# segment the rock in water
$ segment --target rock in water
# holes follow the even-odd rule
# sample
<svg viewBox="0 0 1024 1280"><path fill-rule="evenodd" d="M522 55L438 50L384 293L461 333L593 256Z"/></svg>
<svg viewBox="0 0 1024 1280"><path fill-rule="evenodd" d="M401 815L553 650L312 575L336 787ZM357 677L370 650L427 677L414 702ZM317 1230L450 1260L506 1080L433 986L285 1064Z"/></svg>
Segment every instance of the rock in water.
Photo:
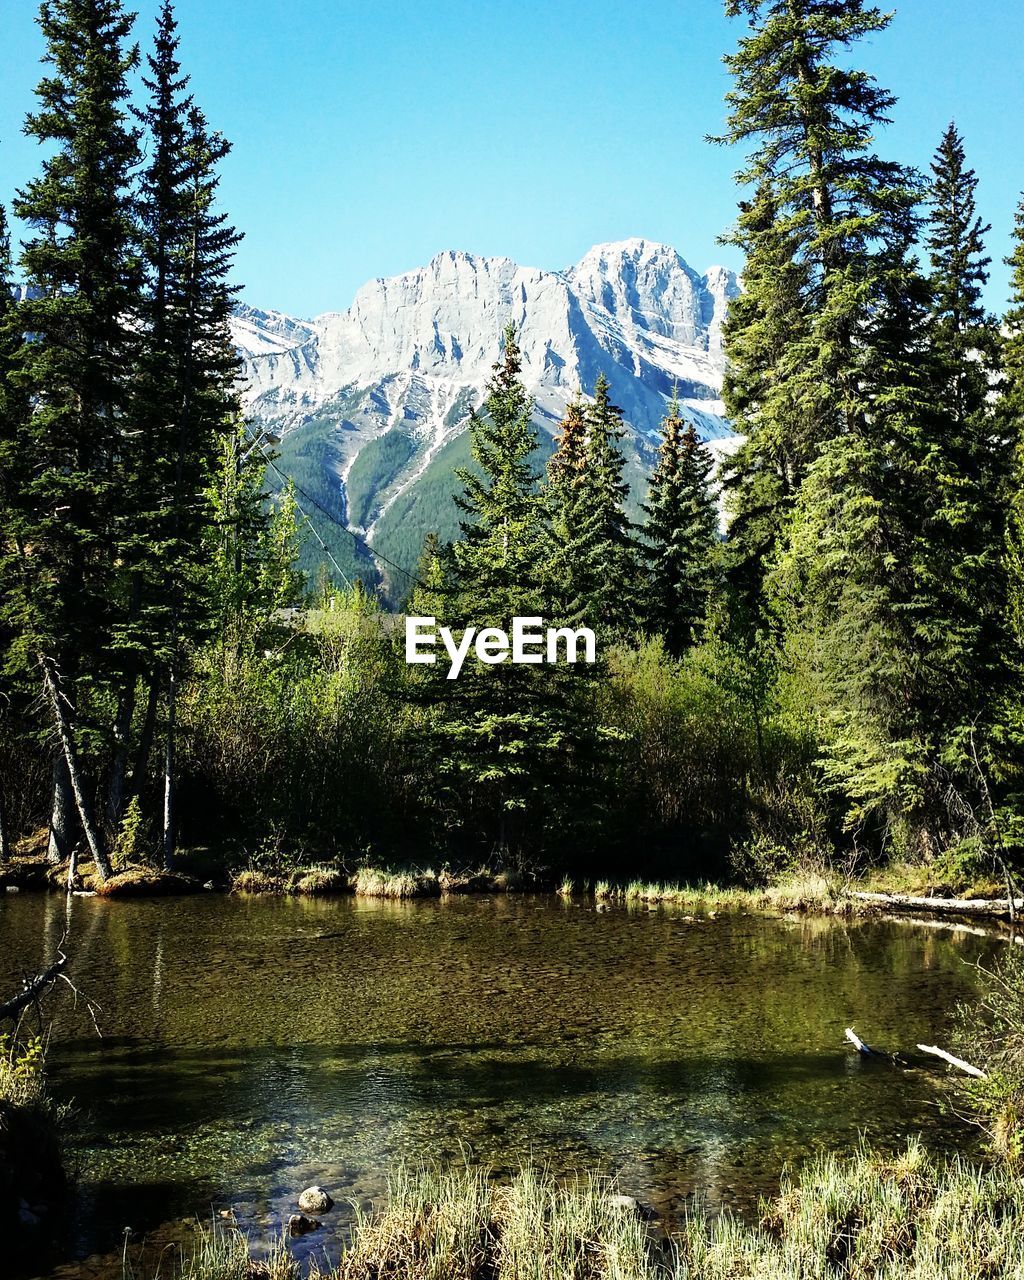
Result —
<svg viewBox="0 0 1024 1280"><path fill-rule="evenodd" d="M322 1223L303 1214L293 1214L288 1221L289 1236L295 1237L307 1234L320 1228Z"/></svg>
<svg viewBox="0 0 1024 1280"><path fill-rule="evenodd" d="M318 1186L313 1186L304 1190L298 1197L298 1207L304 1214L323 1214L328 1212L333 1208L334 1202L330 1195L322 1188Z"/></svg>

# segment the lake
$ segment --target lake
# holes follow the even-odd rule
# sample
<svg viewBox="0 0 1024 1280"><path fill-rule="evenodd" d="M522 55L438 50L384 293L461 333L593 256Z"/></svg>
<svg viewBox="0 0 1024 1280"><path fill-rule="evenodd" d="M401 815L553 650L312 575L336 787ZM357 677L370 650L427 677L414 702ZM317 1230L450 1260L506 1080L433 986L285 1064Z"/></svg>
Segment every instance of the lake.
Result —
<svg viewBox="0 0 1024 1280"><path fill-rule="evenodd" d="M278 1233L302 1187L319 1182L340 1202L324 1230L295 1243L297 1251L334 1254L348 1198L364 1201L382 1192L386 1168L402 1158L474 1159L505 1171L531 1156L562 1172L588 1168L617 1175L622 1190L652 1205L670 1226L693 1194L748 1212L778 1185L780 1170L822 1148L852 1149L860 1137L890 1147L919 1132L933 1148L966 1147L971 1135L941 1107L942 1066L903 1069L858 1057L843 1038L847 1025L878 1048L912 1052L917 1042L948 1044L953 1008L973 989L973 964L1002 944L992 939L898 922L730 915L694 919L672 909L632 910L545 897L466 897L406 902L226 897L212 894L175 900L124 902L25 894L0 896L0 993L49 961L65 927L73 982L94 1005L100 1038L83 999L57 988L51 1062L54 1089L78 1107L79 1187L66 1235L41 1274L73 1278L118 1276L126 1228L151 1262L168 1241L187 1240L197 1220L230 1208L257 1248Z"/></svg>

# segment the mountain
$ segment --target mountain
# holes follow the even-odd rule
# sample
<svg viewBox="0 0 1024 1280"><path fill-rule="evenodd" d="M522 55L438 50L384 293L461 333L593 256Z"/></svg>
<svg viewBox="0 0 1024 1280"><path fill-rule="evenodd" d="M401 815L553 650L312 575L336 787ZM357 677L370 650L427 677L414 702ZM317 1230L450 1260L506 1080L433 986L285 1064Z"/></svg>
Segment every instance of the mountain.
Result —
<svg viewBox="0 0 1024 1280"><path fill-rule="evenodd" d="M232 329L244 363L246 411L254 422L282 436L278 465L321 505L398 565L414 569L424 533L433 528L446 538L457 533L453 469L468 462L467 414L478 403L499 351L501 331L511 319L516 325L523 354L523 379L536 401L535 416L547 454L565 405L581 386L588 393L603 370L630 427L629 452L632 484L641 498L667 399L676 385L683 408L703 438L727 447L731 435L720 397L722 374L721 328L729 300L740 291L735 274L717 266L700 276L669 246L635 239L593 247L576 266L559 273L524 267L506 258L488 258L452 251L440 253L425 267L363 286L346 312L329 312L311 321L240 305ZM301 499L344 571L373 572L366 552ZM391 574L391 592L402 594L401 577ZM316 545L306 550L311 564L321 557Z"/></svg>

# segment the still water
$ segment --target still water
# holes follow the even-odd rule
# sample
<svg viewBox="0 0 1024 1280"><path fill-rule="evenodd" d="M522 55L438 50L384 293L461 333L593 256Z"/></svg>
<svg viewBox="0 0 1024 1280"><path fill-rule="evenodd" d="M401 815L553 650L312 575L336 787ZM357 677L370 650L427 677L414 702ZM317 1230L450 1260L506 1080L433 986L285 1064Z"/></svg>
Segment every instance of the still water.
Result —
<svg viewBox="0 0 1024 1280"><path fill-rule="evenodd" d="M319 1182L341 1203L379 1195L387 1166L403 1158L471 1158L505 1171L530 1156L560 1172L583 1168L616 1174L622 1190L652 1204L670 1224L692 1194L747 1212L776 1187L781 1168L822 1148L851 1149L860 1134L889 1147L918 1132L934 1147L964 1146L971 1138L941 1107L941 1069L900 1069L860 1059L843 1039L846 1026L885 1050L947 1042L953 1008L973 990L974 963L991 955L997 941L905 924L733 916L693 919L672 910L605 909L548 898L494 897L401 903L208 896L153 902L71 901L40 895L0 896L0 993L47 962L66 927L74 983L96 1006L97 1030L83 1000L58 990L51 1062L54 1088L80 1112L75 1148L81 1174L73 1214L47 1276L118 1276L125 1230L154 1257L167 1241L186 1239L194 1221L230 1207L256 1247L278 1234L301 1188ZM295 1245L300 1252L333 1252L345 1211L331 1213L328 1228Z"/></svg>

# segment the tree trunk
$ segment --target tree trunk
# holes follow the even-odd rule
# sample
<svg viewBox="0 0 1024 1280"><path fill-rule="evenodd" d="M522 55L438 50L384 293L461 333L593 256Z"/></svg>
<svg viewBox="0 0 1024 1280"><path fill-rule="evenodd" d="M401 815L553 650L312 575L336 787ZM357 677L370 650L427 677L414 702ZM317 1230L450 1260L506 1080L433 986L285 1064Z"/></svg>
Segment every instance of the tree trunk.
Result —
<svg viewBox="0 0 1024 1280"><path fill-rule="evenodd" d="M53 796L47 853L47 861L54 865L60 864L70 857L73 842L71 827L74 802L65 758L62 752L55 755L53 763Z"/></svg>
<svg viewBox="0 0 1024 1280"><path fill-rule="evenodd" d="M3 791L0 789L0 865L8 861L10 855L9 838L6 816Z"/></svg>
<svg viewBox="0 0 1024 1280"><path fill-rule="evenodd" d="M159 684L155 676L150 679L147 695L146 709L131 774L131 781L126 796L126 805L133 797L141 796L145 784L149 760L155 735L157 713L159 701Z"/></svg>
<svg viewBox="0 0 1024 1280"><path fill-rule="evenodd" d="M81 823L95 867L97 877L102 882L111 876L111 868L93 821L79 769L74 745L72 727L66 714L64 698L60 691L52 660L40 653L39 660L43 675L45 689L53 711L67 767L68 776Z"/></svg>
<svg viewBox="0 0 1024 1280"><path fill-rule="evenodd" d="M120 693L114 727L114 749L107 798L107 824L112 837L118 832L127 802L126 783L129 754L129 740L136 700L136 682L134 678L127 680Z"/></svg>
<svg viewBox="0 0 1024 1280"><path fill-rule="evenodd" d="M176 840L174 806L175 795L174 790L176 715L176 700L177 690L175 673L173 667L169 673L167 719L164 760L164 806L163 829L163 857L165 870L169 871L173 868Z"/></svg>

